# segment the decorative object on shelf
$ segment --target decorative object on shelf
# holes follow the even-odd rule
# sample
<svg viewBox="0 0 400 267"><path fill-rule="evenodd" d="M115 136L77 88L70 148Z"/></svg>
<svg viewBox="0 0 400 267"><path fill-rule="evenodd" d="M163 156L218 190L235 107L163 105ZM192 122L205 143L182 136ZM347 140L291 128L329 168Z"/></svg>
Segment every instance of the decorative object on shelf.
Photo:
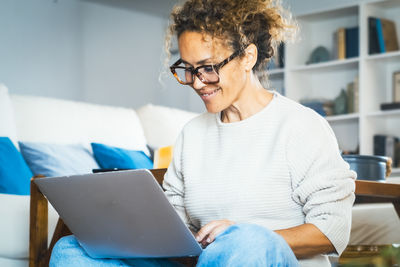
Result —
<svg viewBox="0 0 400 267"><path fill-rule="evenodd" d="M347 95L345 90L343 89L342 89L339 95L334 100L334 108L333 110L335 115L345 114L349 113L348 112L347 106L348 108L347 99Z"/></svg>
<svg viewBox="0 0 400 267"><path fill-rule="evenodd" d="M333 115L333 102L329 100L323 99L303 99L299 101L301 102L300 103L305 106L312 109L319 114L324 117Z"/></svg>
<svg viewBox="0 0 400 267"><path fill-rule="evenodd" d="M386 177L390 175L391 165L392 161L390 158L382 156L358 155L342 155L343 159L350 165L350 169L356 172L358 180L368 180L381 181L385 181Z"/></svg>
<svg viewBox="0 0 400 267"><path fill-rule="evenodd" d="M398 71L393 73L393 102L400 102L400 71Z"/></svg>
<svg viewBox="0 0 400 267"><path fill-rule="evenodd" d="M399 50L399 46L397 38L396 29L396 24L392 21L384 18L368 17L369 49L369 54L383 53L388 52L395 51Z"/></svg>
<svg viewBox="0 0 400 267"><path fill-rule="evenodd" d="M311 64L323 62L329 61L330 57L329 51L324 47L323 46L319 46L313 50L308 61L307 60L306 64Z"/></svg>

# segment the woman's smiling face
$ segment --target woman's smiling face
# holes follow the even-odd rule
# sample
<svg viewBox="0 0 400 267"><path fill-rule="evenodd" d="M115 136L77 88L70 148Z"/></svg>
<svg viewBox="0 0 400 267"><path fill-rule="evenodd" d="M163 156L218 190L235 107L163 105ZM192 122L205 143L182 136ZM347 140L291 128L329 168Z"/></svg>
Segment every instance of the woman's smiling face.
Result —
<svg viewBox="0 0 400 267"><path fill-rule="evenodd" d="M241 62L241 57L237 57L231 61L219 70L219 82L215 84L206 84L201 82L196 76L194 82L191 86L201 98L205 104L208 112L217 113L226 109L239 100L244 90L247 78L245 68ZM235 52L221 40L209 36L198 32L184 31L179 38L179 48L181 59L186 63L187 67L191 66L195 68L202 65L214 65L221 62L230 56Z"/></svg>

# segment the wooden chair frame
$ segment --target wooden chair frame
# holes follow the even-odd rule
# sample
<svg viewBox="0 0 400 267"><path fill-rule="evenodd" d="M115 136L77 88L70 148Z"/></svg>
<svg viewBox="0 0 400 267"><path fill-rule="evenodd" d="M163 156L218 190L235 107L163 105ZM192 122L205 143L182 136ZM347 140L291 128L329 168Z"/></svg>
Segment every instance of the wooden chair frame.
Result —
<svg viewBox="0 0 400 267"><path fill-rule="evenodd" d="M63 236L71 234L71 232L61 219L59 219L51 241L48 247L48 204L47 200L33 181L41 178L44 176L37 176L32 179L31 184L30 220L29 261L29 267L39 267L48 266L51 252L56 242ZM356 180L356 202L361 203L371 203L392 202L398 215L400 218L400 184L395 184L379 182ZM162 184L163 179L166 169L156 169L151 171L158 182ZM183 258L178 260L187 266L191 266L195 265L195 259L191 258Z"/></svg>

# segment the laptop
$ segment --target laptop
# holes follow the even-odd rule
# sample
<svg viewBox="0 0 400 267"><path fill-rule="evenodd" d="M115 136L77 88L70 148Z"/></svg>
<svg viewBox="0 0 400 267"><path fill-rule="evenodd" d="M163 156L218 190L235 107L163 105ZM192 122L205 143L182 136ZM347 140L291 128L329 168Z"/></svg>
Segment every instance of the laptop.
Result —
<svg viewBox="0 0 400 267"><path fill-rule="evenodd" d="M201 254L202 248L169 202L160 186L149 170L129 170L70 176L42 178L35 181L41 191L56 210L87 253L94 258L154 258L196 256Z"/></svg>

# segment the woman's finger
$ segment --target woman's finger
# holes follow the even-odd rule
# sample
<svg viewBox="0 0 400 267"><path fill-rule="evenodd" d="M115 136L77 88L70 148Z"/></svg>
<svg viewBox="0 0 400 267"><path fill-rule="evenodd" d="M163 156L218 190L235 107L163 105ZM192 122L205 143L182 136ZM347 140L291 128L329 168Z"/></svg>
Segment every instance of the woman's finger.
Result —
<svg viewBox="0 0 400 267"><path fill-rule="evenodd" d="M209 234L206 240L208 244L209 243L212 243L218 235L230 226L232 224L226 223L222 223L224 224L219 225L212 230Z"/></svg>
<svg viewBox="0 0 400 267"><path fill-rule="evenodd" d="M203 226L199 231L196 236L196 240L199 242L203 241L208 234L212 231L212 229L218 225L219 225L220 221L213 221Z"/></svg>

